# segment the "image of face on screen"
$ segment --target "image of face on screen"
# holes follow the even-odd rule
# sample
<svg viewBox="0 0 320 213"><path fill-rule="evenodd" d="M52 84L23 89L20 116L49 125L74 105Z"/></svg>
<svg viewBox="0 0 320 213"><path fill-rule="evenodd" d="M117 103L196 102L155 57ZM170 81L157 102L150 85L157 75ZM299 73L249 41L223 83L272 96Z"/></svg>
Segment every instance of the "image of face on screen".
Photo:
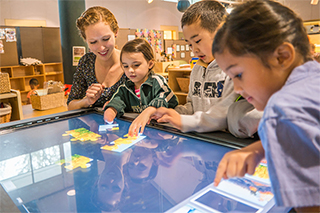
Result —
<svg viewBox="0 0 320 213"><path fill-rule="evenodd" d="M156 154L154 149L147 148L139 146L134 146L136 147L132 148L132 152L130 156L129 161L126 166L129 177L135 182L142 182L147 181L154 178L156 176L158 168L158 164Z"/></svg>
<svg viewBox="0 0 320 213"><path fill-rule="evenodd" d="M111 162L109 163L105 163L104 169L98 178L94 185L94 192L91 200L95 206L102 210L107 211L113 211L120 208L124 203L128 191L128 187L123 173L123 166L127 160L127 159L131 152L124 153L123 155L115 155L114 153L103 151L103 155L105 162Z"/></svg>

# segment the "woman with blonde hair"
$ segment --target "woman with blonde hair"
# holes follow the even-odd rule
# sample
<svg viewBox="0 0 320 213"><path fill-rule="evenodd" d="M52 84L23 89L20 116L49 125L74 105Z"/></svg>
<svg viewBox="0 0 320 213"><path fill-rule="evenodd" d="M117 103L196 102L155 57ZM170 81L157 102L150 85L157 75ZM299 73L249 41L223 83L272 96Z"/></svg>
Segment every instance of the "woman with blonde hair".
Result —
<svg viewBox="0 0 320 213"><path fill-rule="evenodd" d="M80 60L78 66L74 75L72 87L67 102L69 110L92 107L102 107L109 101L116 90L126 79L124 72L121 68L120 63L120 50L115 48L115 39L117 36L119 28L116 18L107 8L96 6L89 8L84 12L83 12L76 22L80 35L88 45L90 52L84 55Z"/></svg>

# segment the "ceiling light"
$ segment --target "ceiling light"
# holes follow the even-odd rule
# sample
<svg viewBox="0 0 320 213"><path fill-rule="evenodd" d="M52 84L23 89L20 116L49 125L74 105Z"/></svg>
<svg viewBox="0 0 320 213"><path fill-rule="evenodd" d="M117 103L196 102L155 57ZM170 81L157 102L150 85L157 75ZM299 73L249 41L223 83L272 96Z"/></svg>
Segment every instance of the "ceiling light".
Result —
<svg viewBox="0 0 320 213"><path fill-rule="evenodd" d="M147 0L147 1L149 4L153 2L153 0Z"/></svg>
<svg viewBox="0 0 320 213"><path fill-rule="evenodd" d="M318 0L311 0L311 3L309 4L316 5L318 4Z"/></svg>

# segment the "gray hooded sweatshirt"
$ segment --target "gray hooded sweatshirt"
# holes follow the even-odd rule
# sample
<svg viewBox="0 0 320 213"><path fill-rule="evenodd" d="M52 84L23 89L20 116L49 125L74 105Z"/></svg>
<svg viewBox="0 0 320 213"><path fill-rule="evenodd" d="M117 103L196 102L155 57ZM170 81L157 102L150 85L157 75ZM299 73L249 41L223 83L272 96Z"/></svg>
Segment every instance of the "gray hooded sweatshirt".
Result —
<svg viewBox="0 0 320 213"><path fill-rule="evenodd" d="M235 107L240 110L234 108L228 112L230 105L238 106L235 101L240 96L233 91L233 82L220 68L216 62L216 60L214 60L208 65L199 60L192 70L190 77L189 91L187 98L187 103L184 105L178 105L175 109L181 116L182 127L181 132L188 132L192 131L201 132L209 132L229 129L230 132L237 137L251 137L256 131L259 121L262 114L258 114L254 113L255 117L251 118L251 111L257 112L253 107ZM246 101L241 101L242 105L251 105ZM229 118L227 122L227 117Z"/></svg>

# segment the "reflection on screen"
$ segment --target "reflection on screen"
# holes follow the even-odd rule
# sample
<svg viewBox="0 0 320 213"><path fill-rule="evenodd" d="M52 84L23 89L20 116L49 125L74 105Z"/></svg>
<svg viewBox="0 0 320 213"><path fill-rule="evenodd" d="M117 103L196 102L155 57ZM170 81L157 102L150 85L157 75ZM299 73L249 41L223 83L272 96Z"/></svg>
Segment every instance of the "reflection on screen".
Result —
<svg viewBox="0 0 320 213"><path fill-rule="evenodd" d="M116 118L114 122L118 128L106 126L102 114L90 113L81 116L73 117L16 131L12 134L1 134L0 147L6 147L6 152L0 155L0 183L21 211L38 212L102 212L106 211L129 212L166 212L175 207L183 212L211 212L215 211L228 212L252 212L265 207L272 197L268 183L259 181L264 178L266 169L261 166L259 178L250 178L220 182L219 189L212 186L218 164L225 153L232 150L232 148L207 142L197 139L172 133L167 131L147 127L144 131L142 140L129 142L126 136L130 123ZM124 148L118 147L118 152L108 148L118 145L117 141L128 146Z"/></svg>
<svg viewBox="0 0 320 213"><path fill-rule="evenodd" d="M213 191L208 191L208 192L197 199L196 200L196 201L221 212L253 212L257 211L257 209L242 203L229 198L221 194L219 194Z"/></svg>

